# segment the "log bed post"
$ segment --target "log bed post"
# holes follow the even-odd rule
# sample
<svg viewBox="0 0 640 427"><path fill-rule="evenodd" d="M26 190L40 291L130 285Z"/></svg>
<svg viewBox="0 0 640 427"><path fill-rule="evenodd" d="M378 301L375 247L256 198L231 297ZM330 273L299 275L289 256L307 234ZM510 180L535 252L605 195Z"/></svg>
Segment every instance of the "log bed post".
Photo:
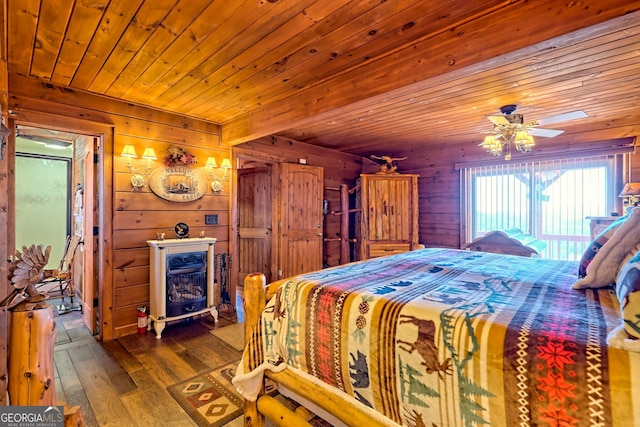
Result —
<svg viewBox="0 0 640 427"><path fill-rule="evenodd" d="M272 397L264 394L264 384L255 403L245 400L244 415L244 427L265 427L265 416L278 426L295 427L310 427L310 424L305 420L311 415L301 406L294 412ZM261 273L251 273L245 279L243 304L245 315L245 344L249 340L254 329L259 323L267 301L274 295L281 282L275 282L267 288L265 275Z"/></svg>
<svg viewBox="0 0 640 427"><path fill-rule="evenodd" d="M266 277L261 273L251 273L245 278L243 303L245 318L244 329L245 343L249 341L254 328L259 324L262 312L266 304ZM264 416L258 411L257 400L253 403L245 399L244 416L244 426L264 427ZM260 393L260 395L264 395L264 385Z"/></svg>
<svg viewBox="0 0 640 427"><path fill-rule="evenodd" d="M380 427L389 425L374 416L357 408L353 402L328 393L321 387L311 382L307 382L285 370L281 372L266 371L265 376L310 402L347 425L359 425L371 427ZM264 394L264 385L255 403L245 400L244 415L244 427L265 427L265 416L279 426L294 427L311 426L307 421L312 414L302 406L292 411L270 396ZM245 344L249 340L254 328L258 325L267 302L276 294L279 287L289 279L283 279L266 285L266 277L261 273L251 273L245 279L243 304L245 315Z"/></svg>
<svg viewBox="0 0 640 427"><path fill-rule="evenodd" d="M11 311L10 341L9 352L9 373L8 392L11 406L23 406L27 405L47 406L55 404L54 347L57 333L51 306L45 303L35 304L28 304L24 301Z"/></svg>

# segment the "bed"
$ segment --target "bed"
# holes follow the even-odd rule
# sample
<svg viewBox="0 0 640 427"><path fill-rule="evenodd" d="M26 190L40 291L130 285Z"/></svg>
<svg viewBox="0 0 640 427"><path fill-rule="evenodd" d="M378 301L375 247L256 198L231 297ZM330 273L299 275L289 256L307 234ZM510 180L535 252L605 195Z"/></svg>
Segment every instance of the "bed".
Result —
<svg viewBox="0 0 640 427"><path fill-rule="evenodd" d="M264 287L264 276L254 273L244 283L247 343L233 382L246 399L245 425L262 425L262 414L289 426L303 418L283 410L272 397L262 395L264 377L269 377L282 387L283 392L347 425L462 426L621 426L640 425L640 359L634 335L627 332L621 305L628 300L616 293L616 286L598 284L576 285L579 271L604 267L596 261L598 250L591 255L592 267L576 261L563 261L451 249L430 248L343 265L282 280ZM616 275L625 263L635 268L640 262L640 255L628 249L615 255ZM624 280L638 283L640 276L634 273Z"/></svg>

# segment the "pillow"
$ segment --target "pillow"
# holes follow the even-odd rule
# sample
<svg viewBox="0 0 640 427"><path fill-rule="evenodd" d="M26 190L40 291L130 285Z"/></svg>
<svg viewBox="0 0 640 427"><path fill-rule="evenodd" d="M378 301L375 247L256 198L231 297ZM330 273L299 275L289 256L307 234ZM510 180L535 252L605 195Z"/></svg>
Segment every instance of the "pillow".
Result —
<svg viewBox="0 0 640 427"><path fill-rule="evenodd" d="M630 337L636 338L640 338L640 252L637 246L635 253L622 266L616 278L616 294L620 302L620 306L624 329Z"/></svg>
<svg viewBox="0 0 640 427"><path fill-rule="evenodd" d="M579 264L578 275L581 278L586 276L586 269L602 246L612 237L615 232L629 217L630 213L615 220L596 237L589 245L583 255Z"/></svg>
<svg viewBox="0 0 640 427"><path fill-rule="evenodd" d="M616 274L622 263L625 257L640 241L640 209L633 209L629 215L629 217L618 226L611 237L596 253L592 260L586 268L586 276L577 280L573 285L574 289L595 288L604 287L613 284L616 278Z"/></svg>

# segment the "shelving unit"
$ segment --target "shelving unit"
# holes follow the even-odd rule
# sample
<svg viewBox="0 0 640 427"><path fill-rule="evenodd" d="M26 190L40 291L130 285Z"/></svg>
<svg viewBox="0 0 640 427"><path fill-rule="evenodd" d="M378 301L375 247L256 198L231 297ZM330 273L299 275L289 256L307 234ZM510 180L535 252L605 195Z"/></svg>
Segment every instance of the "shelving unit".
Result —
<svg viewBox="0 0 640 427"><path fill-rule="evenodd" d="M332 238L328 237L323 238L325 242L334 242L336 241L340 243L340 259L339 264L345 264L352 261L351 256L351 244L356 242L356 238L350 238L350 215L359 213L362 209L354 208L350 208L350 197L356 194L358 186L351 189L350 190L346 184L342 184L338 187L325 187L325 190L332 191L340 191L340 210L332 210L324 215L340 216L340 226L339 237ZM357 217L355 221L357 224Z"/></svg>

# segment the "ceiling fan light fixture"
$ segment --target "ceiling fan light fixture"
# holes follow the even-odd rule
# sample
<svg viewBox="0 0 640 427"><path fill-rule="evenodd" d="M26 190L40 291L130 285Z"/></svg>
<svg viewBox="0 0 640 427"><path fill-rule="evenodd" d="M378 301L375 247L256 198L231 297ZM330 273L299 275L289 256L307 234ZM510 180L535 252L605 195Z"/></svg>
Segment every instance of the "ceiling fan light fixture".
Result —
<svg viewBox="0 0 640 427"><path fill-rule="evenodd" d="M528 135L526 131L524 130L520 130L516 132L514 140L514 143L519 144L523 144L527 142L528 142Z"/></svg>
<svg viewBox="0 0 640 427"><path fill-rule="evenodd" d="M526 153L530 152L531 150L536 144L531 135L526 135L526 138L520 139L516 139L515 143L516 147L517 150L521 152Z"/></svg>
<svg viewBox="0 0 640 427"><path fill-rule="evenodd" d="M524 130L522 130L517 132L514 139L514 143L518 151L523 152L530 152L532 148L535 144L533 137Z"/></svg>
<svg viewBox="0 0 640 427"><path fill-rule="evenodd" d="M495 156L500 156L502 153L502 142L492 135L487 135L484 139L483 143L481 145L487 152Z"/></svg>
<svg viewBox="0 0 640 427"><path fill-rule="evenodd" d="M493 135L486 136L483 142L479 145L486 149L488 153L498 156L502 154L503 149L506 151L505 160L511 160L511 144L513 143L517 151L524 152L531 152L535 144L532 134L538 136L551 138L556 136L563 132L562 130L544 129L536 127L541 124L547 124L588 117L587 113L581 110L566 113L536 121L529 121L525 122L522 114L516 114L515 111L517 107L514 103L500 107L501 115L488 115L487 118L494 124Z"/></svg>

